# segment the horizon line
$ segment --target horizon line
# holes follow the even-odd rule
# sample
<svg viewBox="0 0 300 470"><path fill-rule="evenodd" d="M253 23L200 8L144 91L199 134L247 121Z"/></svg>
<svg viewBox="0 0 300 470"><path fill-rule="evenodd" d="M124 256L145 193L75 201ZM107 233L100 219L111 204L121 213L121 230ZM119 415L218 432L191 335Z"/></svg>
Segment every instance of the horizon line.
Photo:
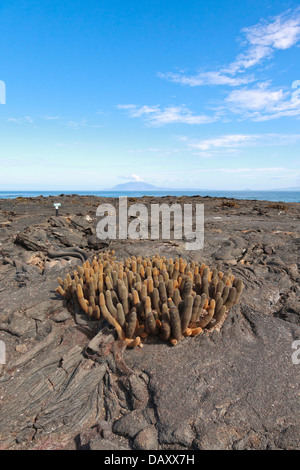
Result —
<svg viewBox="0 0 300 470"><path fill-rule="evenodd" d="M61 192L62 195L65 192L72 192L76 195L76 192L128 192L139 192L143 191L151 193L152 192L165 191L163 192L170 191L172 192L177 191L190 191L188 192L197 191L202 191L200 192L208 191L241 192L270 191L274 192L279 191L300 191L300 186L298 187L279 188L261 189L254 189L250 188L240 189L220 189L212 188L214 189L188 188L155 188L151 190L137 189L118 190L109 188L103 189L92 189L94 190L86 189L74 189L69 190L53 189L31 189L33 190L25 189L14 189L0 190L0 193L13 192Z"/></svg>

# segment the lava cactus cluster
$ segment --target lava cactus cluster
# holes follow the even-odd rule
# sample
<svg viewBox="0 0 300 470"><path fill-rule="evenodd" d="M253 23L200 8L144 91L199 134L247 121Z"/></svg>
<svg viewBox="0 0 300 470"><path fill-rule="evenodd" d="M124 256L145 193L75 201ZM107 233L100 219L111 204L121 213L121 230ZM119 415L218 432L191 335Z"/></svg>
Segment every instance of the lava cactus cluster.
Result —
<svg viewBox="0 0 300 470"><path fill-rule="evenodd" d="M74 271L72 275L68 274L64 280L58 277L59 287L55 290L66 299L79 307L90 317L96 320L103 318L116 329L119 339L124 341L131 347L141 345L141 341L153 334L175 346L183 337L199 335L204 329L210 330L221 326L230 308L237 303L243 288L243 282L233 276L230 270L224 273L217 268L211 270L207 265L192 261L188 262L181 258L169 259L156 255L152 257L133 256L122 262L116 261L114 251L101 254L90 262L86 261Z"/></svg>

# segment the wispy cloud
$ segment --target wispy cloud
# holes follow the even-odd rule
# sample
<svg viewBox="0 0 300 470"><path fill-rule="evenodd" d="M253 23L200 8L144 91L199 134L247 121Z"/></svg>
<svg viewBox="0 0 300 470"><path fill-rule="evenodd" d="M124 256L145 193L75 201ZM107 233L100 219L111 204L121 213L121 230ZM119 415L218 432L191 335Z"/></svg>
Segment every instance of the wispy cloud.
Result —
<svg viewBox="0 0 300 470"><path fill-rule="evenodd" d="M123 175L118 177L121 179L132 181L138 182L142 182L143 180L143 179L140 175L134 174L132 174L128 176Z"/></svg>
<svg viewBox="0 0 300 470"><path fill-rule="evenodd" d="M59 116L44 116L44 119L47 120L59 120L62 118Z"/></svg>
<svg viewBox="0 0 300 470"><path fill-rule="evenodd" d="M63 123L67 128L76 130L82 128L87 128L85 127L92 128L99 128L103 127L99 124L95 124L89 123L87 119L83 119L79 121L68 120L70 121L64 121Z"/></svg>
<svg viewBox="0 0 300 470"><path fill-rule="evenodd" d="M253 141L257 139L257 135L248 135L237 134L233 135L225 135L204 140L196 141L190 141L188 144L189 148L205 151L213 149L230 149L235 148L246 145Z"/></svg>
<svg viewBox="0 0 300 470"><path fill-rule="evenodd" d="M233 62L226 66L221 66L217 71L202 71L193 75L188 75L181 73L159 73L160 78L177 83L190 86L217 85L238 86L247 84L254 80L254 76L241 76L240 74L272 57L277 50L284 50L296 45L300 39L300 8L296 10L285 12L267 21L263 20L253 26L242 29L243 38L242 43L244 50Z"/></svg>
<svg viewBox="0 0 300 470"><path fill-rule="evenodd" d="M157 158L155 159L170 157L168 156L173 156L177 153L182 151L183 150L177 147L146 147L144 148L134 148L128 149L125 151L129 154L141 155L144 158L148 158L146 157L150 156L150 158Z"/></svg>
<svg viewBox="0 0 300 470"><path fill-rule="evenodd" d="M18 124L24 124L33 123L34 121L32 117L28 116L23 116L25 117L12 118L14 117L7 118L7 122L10 122Z"/></svg>
<svg viewBox="0 0 300 470"><path fill-rule="evenodd" d="M167 124L175 124L179 123L184 124L202 124L214 122L218 119L218 115L210 116L203 114L194 114L193 112L183 105L179 106L171 106L162 108L158 105L152 106L127 104L125 105L117 105L118 109L126 110L131 118L141 118L145 121L154 126L163 126Z"/></svg>
<svg viewBox="0 0 300 470"><path fill-rule="evenodd" d="M10 117L5 120L8 122L19 124L29 124L33 123L38 124L44 121L50 121L57 122L58 124L70 129L90 128L100 128L103 126L100 124L96 124L89 121L85 118L79 120L70 120L66 118L59 116L50 116L36 117L34 118L30 116L23 116L21 117Z"/></svg>
<svg viewBox="0 0 300 470"><path fill-rule="evenodd" d="M232 77L218 71L213 71L211 72L205 72L199 73L195 75L189 76L179 74L171 73L158 73L158 76L172 82L193 87L205 85L218 85L237 86L249 83L255 79L251 76L247 77Z"/></svg>
<svg viewBox="0 0 300 470"><path fill-rule="evenodd" d="M283 146L292 145L300 142L300 134L282 134L268 133L266 134L234 134L217 136L207 139L202 139L200 140L180 137L180 140L186 143L187 149L197 153L197 155L201 157L214 157L226 154L232 154L236 153L242 149L248 147L260 147Z"/></svg>
<svg viewBox="0 0 300 470"><path fill-rule="evenodd" d="M268 174L271 173L276 173L285 171L290 172L291 170L287 168L281 167L264 167L252 168L248 168L242 167L244 168L220 168L213 170L223 173L227 173L231 174L236 173L246 173L250 174L251 173L255 176L259 172ZM214 171L212 170L203 170L206 171Z"/></svg>
<svg viewBox="0 0 300 470"><path fill-rule="evenodd" d="M228 69L232 72L241 71L241 69L247 69L259 63L264 59L272 57L276 50L284 50L296 45L300 38L300 10L298 9L293 11L289 11L277 16L271 21L261 20L258 24L251 27L245 28L241 32L245 34L248 47L246 52L238 56Z"/></svg>
<svg viewBox="0 0 300 470"><path fill-rule="evenodd" d="M295 117L300 116L300 95L292 90L274 89L270 88L268 83L263 83L251 88L244 88L230 92L225 101L231 112L241 115L244 119L251 119L255 121L263 121L280 118L281 117Z"/></svg>

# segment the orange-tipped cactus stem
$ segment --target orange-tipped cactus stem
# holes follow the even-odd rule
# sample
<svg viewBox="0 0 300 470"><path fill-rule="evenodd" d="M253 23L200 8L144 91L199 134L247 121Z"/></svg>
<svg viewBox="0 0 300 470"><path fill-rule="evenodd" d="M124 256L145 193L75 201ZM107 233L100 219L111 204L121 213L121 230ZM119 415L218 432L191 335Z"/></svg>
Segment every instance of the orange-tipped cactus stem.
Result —
<svg viewBox="0 0 300 470"><path fill-rule="evenodd" d="M226 313L227 311L226 306L222 305L224 306L219 310L218 314L215 314L212 321L211 322L208 326L208 328L215 328L220 325L222 325L226 317Z"/></svg>
<svg viewBox="0 0 300 470"><path fill-rule="evenodd" d="M186 300L189 295L191 294L192 288L192 284L190 280L186 280L183 285L181 290L182 294L182 299L185 300Z"/></svg>
<svg viewBox="0 0 300 470"><path fill-rule="evenodd" d="M69 273L67 273L66 278L68 285L69 286L70 286L72 281L71 277Z"/></svg>
<svg viewBox="0 0 300 470"><path fill-rule="evenodd" d="M223 306L223 300L220 296L220 298L218 298L216 302L214 318L216 318L218 315Z"/></svg>
<svg viewBox="0 0 300 470"><path fill-rule="evenodd" d="M223 304L226 306L227 310L233 306L236 298L237 292L236 288L235 287L231 287L229 292L228 297L225 303Z"/></svg>
<svg viewBox="0 0 300 470"><path fill-rule="evenodd" d="M97 305L96 305L94 310L94 314L93 315L96 320L99 320L101 316L100 309L101 308Z"/></svg>
<svg viewBox="0 0 300 470"><path fill-rule="evenodd" d="M196 295L194 298L193 302L192 313L190 321L190 324L194 324L198 319L199 315L199 309L201 304L201 300L202 300L200 295Z"/></svg>
<svg viewBox="0 0 300 470"><path fill-rule="evenodd" d="M107 290L105 294L106 304L108 308L109 311L116 320L117 318L117 310L113 304L111 291L109 290Z"/></svg>
<svg viewBox="0 0 300 470"><path fill-rule="evenodd" d="M223 290L222 295L223 303L225 304L229 295L230 289L226 284Z"/></svg>
<svg viewBox="0 0 300 470"><path fill-rule="evenodd" d="M140 301L139 295L137 290L134 290L133 293L133 305L136 306Z"/></svg>
<svg viewBox="0 0 300 470"><path fill-rule="evenodd" d="M141 265L139 273L142 278L146 277L145 276L145 270L143 265Z"/></svg>
<svg viewBox="0 0 300 470"><path fill-rule="evenodd" d="M141 301L145 301L145 299L147 296L147 288L145 284L142 284L141 286L140 297Z"/></svg>
<svg viewBox="0 0 300 470"><path fill-rule="evenodd" d="M160 303L159 292L157 288L154 288L151 296L151 300L152 300L151 304L153 305L153 309L157 310L158 312L160 309Z"/></svg>
<svg viewBox="0 0 300 470"><path fill-rule="evenodd" d="M111 281L109 276L106 276L105 281L106 286L108 290L112 290L113 288Z"/></svg>
<svg viewBox="0 0 300 470"><path fill-rule="evenodd" d="M179 312L177 308L178 307L172 306L174 307L171 307L169 312L170 318L171 333L172 337L173 338L178 341L180 341L182 335L181 328L181 322Z"/></svg>
<svg viewBox="0 0 300 470"><path fill-rule="evenodd" d="M191 334L192 336L196 336L202 333L203 331L204 330L200 327L195 327L197 328L192 328L191 330Z"/></svg>
<svg viewBox="0 0 300 470"><path fill-rule="evenodd" d="M84 271L84 275L86 282L90 277L90 270L89 268L85 268Z"/></svg>
<svg viewBox="0 0 300 470"><path fill-rule="evenodd" d="M213 309L209 309L205 316L201 317L200 318L198 321L198 326L202 328L202 329L206 327L210 322L213 317L214 313L214 311Z"/></svg>
<svg viewBox="0 0 300 470"><path fill-rule="evenodd" d="M202 278L204 278L208 279L210 272L209 268L206 265L203 269L202 273L201 274Z"/></svg>
<svg viewBox="0 0 300 470"><path fill-rule="evenodd" d="M150 295L153 291L153 281L152 277L151 277L147 279L147 290L149 294L150 292Z"/></svg>
<svg viewBox="0 0 300 470"><path fill-rule="evenodd" d="M181 300L181 298L180 294L179 289L176 288L174 291L173 296L173 301L176 307L178 307L179 304Z"/></svg>
<svg viewBox="0 0 300 470"><path fill-rule="evenodd" d="M152 312L151 304L151 300L149 296L146 296L145 301L144 307L145 313L146 317L148 313Z"/></svg>
<svg viewBox="0 0 300 470"><path fill-rule="evenodd" d="M120 303L118 303L117 306L117 320L121 327L124 328L125 326L125 316L122 304Z"/></svg>
<svg viewBox="0 0 300 470"><path fill-rule="evenodd" d="M194 299L192 295L188 295L185 300L185 304L183 312L181 316L181 329L183 333L185 332L189 325L191 319L192 313L193 303Z"/></svg>
<svg viewBox="0 0 300 470"><path fill-rule="evenodd" d="M191 336L192 334L192 330L191 328L187 328L183 334L185 337Z"/></svg>
<svg viewBox="0 0 300 470"><path fill-rule="evenodd" d="M83 311L87 314L88 314L88 304L86 300L87 299L84 299L82 288L81 284L78 284L77 289L77 297L80 305Z"/></svg>
<svg viewBox="0 0 300 470"><path fill-rule="evenodd" d="M171 331L170 322L169 311L167 303L164 303L162 306L162 310L161 325L159 333L161 339L164 340L168 340L170 337Z"/></svg>
<svg viewBox="0 0 300 470"><path fill-rule="evenodd" d="M178 344L178 340L174 338L169 338L169 342L170 342L172 346L176 346Z"/></svg>
<svg viewBox="0 0 300 470"><path fill-rule="evenodd" d="M138 346L142 347L141 340L141 339L138 335L135 339L125 338L125 340L127 347L132 348Z"/></svg>
<svg viewBox="0 0 300 470"><path fill-rule="evenodd" d="M202 293L205 293L209 299L209 283L207 279L207 278L204 277L202 280Z"/></svg>
<svg viewBox="0 0 300 470"><path fill-rule="evenodd" d="M63 297L65 296L65 292L61 286L59 286L59 287L55 289L57 293Z"/></svg>
<svg viewBox="0 0 300 470"><path fill-rule="evenodd" d="M233 305L235 305L238 301L240 297L242 290L243 292L244 285L242 280L240 279L235 279L234 282L234 284L236 288L236 296Z"/></svg>
<svg viewBox="0 0 300 470"><path fill-rule="evenodd" d="M174 283L171 278L167 282L167 293L168 297L173 297L174 293Z"/></svg>
<svg viewBox="0 0 300 470"><path fill-rule="evenodd" d="M105 302L105 298L103 293L101 293L99 297L99 303L101 312L103 316L107 321L107 322L115 328L117 332L119 339L124 339L125 335L123 330L121 326L117 321L110 313L107 308Z"/></svg>
<svg viewBox="0 0 300 470"><path fill-rule="evenodd" d="M145 330L148 334L152 335L156 335L158 333L158 329L154 315L152 311L150 311L146 313L146 320Z"/></svg>
<svg viewBox="0 0 300 470"><path fill-rule="evenodd" d="M136 310L134 309L132 309L128 315L127 319L127 323L125 333L126 331L126 337L132 339L134 335L136 329L137 323L137 317Z"/></svg>
<svg viewBox="0 0 300 470"><path fill-rule="evenodd" d="M162 281L160 281L159 284L159 289L160 299L162 303L168 302L167 301L168 299L166 290L166 286L164 282Z"/></svg>
<svg viewBox="0 0 300 470"><path fill-rule="evenodd" d="M123 285L121 288L120 295L120 299L122 303L125 315L127 315L129 312L128 292L127 287Z"/></svg>

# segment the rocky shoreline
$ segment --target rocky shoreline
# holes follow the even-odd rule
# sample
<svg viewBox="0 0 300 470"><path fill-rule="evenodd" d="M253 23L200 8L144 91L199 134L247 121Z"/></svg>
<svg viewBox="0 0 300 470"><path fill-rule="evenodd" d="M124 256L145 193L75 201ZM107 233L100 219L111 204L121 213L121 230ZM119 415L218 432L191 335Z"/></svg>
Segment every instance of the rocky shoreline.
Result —
<svg viewBox="0 0 300 470"><path fill-rule="evenodd" d="M277 204L266 201L237 201L206 197L128 198L128 203L205 204L205 241L203 250L186 251L184 240L115 240L108 243L96 237L96 209L102 202L117 205L118 200L90 196L62 195L58 197L0 199L0 340L6 344L6 364L0 365L0 449L252 449L300 449L300 426L299 389L300 365L292 362L293 342L300 339L300 238L299 233L300 203ZM185 339L174 348L157 339L146 342L143 347L124 351L114 339L114 331L103 323L99 324L81 313L69 311L63 300L56 294L57 278L73 270L84 259L106 249L113 249L120 260L133 255L162 255L200 261L212 267L219 263L244 281L245 287L239 303L232 308L220 332ZM55 215L54 202L60 202L59 215Z"/></svg>

